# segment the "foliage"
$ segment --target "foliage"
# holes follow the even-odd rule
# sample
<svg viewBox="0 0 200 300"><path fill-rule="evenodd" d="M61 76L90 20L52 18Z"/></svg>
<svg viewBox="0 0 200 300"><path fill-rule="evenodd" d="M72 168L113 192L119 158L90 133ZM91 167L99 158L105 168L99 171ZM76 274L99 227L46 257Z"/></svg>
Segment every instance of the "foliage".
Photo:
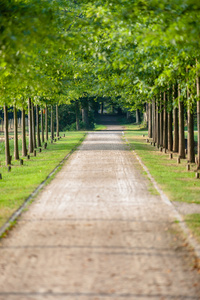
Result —
<svg viewBox="0 0 200 300"><path fill-rule="evenodd" d="M85 1L58 1L48 0L43 2L36 0L13 0L9 1L1 1L0 20L1 29L0 46L1 55L0 62L0 78L1 102L11 104L14 100L19 106L26 105L27 97L31 96L33 100L41 105L48 103L69 103L86 95L91 96L111 97L119 105L134 110L146 102L150 102L153 97L174 84L179 83L181 90L181 96L186 102L186 85L191 90L189 101L196 102L195 89L195 82L196 72L200 67L195 59L199 60L199 43L200 25L199 14L200 4L193 0L158 1L158 0Z"/></svg>

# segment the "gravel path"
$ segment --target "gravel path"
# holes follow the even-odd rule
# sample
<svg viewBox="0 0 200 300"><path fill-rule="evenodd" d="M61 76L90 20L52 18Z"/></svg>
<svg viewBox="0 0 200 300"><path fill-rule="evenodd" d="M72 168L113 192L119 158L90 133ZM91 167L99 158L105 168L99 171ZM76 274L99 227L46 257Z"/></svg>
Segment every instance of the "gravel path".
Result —
<svg viewBox="0 0 200 300"><path fill-rule="evenodd" d="M191 255L181 240L177 239L175 219L170 207L162 201L158 195L154 195L149 192L149 180L142 175L141 168L133 155L126 147L121 140L120 127L108 126L109 131L90 133L80 147L70 158L55 178L39 195L36 200L22 216L17 225L11 232L7 238L1 241L0 250L0 300L38 300L45 299L50 300L73 299L82 300L139 299L143 300L156 299L200 299L199 274L193 269Z"/></svg>

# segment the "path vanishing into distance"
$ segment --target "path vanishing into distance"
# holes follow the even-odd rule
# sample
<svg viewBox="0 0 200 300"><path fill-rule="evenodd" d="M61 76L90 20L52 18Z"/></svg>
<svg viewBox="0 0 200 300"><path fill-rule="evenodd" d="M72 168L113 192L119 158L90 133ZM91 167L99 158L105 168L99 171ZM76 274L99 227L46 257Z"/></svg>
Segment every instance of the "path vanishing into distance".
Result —
<svg viewBox="0 0 200 300"><path fill-rule="evenodd" d="M43 299L52 300L70 299L85 300L135 299L148 300L155 299L200 300L200 276L193 267L192 253L184 245L184 241L178 238L176 232L178 228L172 208L162 201L161 197L150 192L150 182L142 173L142 169L134 155L122 140L122 127L115 125L109 125L106 131L89 133L83 143L70 157L56 177L42 191L20 218L17 225L9 234L7 238L1 240L0 249L0 300L39 300Z"/></svg>

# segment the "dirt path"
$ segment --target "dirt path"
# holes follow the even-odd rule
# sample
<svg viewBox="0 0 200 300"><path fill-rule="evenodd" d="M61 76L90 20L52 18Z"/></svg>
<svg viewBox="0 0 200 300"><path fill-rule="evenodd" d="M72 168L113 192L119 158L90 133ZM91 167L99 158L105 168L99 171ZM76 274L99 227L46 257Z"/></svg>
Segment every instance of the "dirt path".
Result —
<svg viewBox="0 0 200 300"><path fill-rule="evenodd" d="M169 206L161 201L160 196L153 195L148 191L149 181L141 175L141 169L133 155L122 142L120 134L117 130L121 128L109 126L110 131L90 133L78 151L74 153L56 177L41 193L38 198L23 215L15 229L10 233L9 237L1 241L0 252L0 300L38 300L42 299L53 300L73 299L82 300L91 299L95 300L126 299L178 299L200 299L199 276L196 271L192 269L192 262L187 250L176 238L174 224L174 215Z"/></svg>

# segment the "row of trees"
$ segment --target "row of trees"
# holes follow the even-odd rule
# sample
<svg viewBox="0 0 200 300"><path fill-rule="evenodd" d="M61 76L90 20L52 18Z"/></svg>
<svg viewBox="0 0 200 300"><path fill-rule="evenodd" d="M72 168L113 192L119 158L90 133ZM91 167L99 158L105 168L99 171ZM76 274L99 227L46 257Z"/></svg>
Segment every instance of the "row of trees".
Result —
<svg viewBox="0 0 200 300"><path fill-rule="evenodd" d="M197 110L198 118L198 132L200 132L199 117L199 82L200 58L199 51L200 17L199 13L200 4L193 0L173 0L166 1L148 0L74 1L57 1L49 0L41 2L34 0L10 0L4 1L0 14L1 29L0 46L0 80L1 104L7 106L15 106L21 109L26 108L30 98L35 106L43 107L44 99L47 105L73 102L80 103L84 97L107 97L112 99L113 103L127 110L141 110L148 104L153 107L153 112L157 117L153 131L154 139L160 146L167 140L169 149L172 149L172 124L174 128L174 136L173 147L178 144L181 158L185 154L181 153L183 141L183 129L179 129L179 140L177 136L177 127L182 128L182 115L183 107L187 110L188 132L188 156L190 161L194 161L193 144L193 115ZM199 158L200 133L198 133L198 162ZM161 127L163 126L168 134L167 138Z"/></svg>
<svg viewBox="0 0 200 300"><path fill-rule="evenodd" d="M87 1L87 15L90 19L87 29L94 28L90 37L92 42L88 44L88 55L98 56L98 79L102 82L101 89L112 97L116 97L121 106L131 110L142 110L148 106L149 110L149 134L157 145L165 148L171 151L178 152L181 158L185 158L185 143L187 143L187 157L190 162L195 162L194 131L194 115L197 115L197 126L198 136L197 155L198 168L200 168L200 112L199 89L199 72L200 68L199 45L198 37L200 32L199 21L199 14L200 4L192 0L178 1L159 1L155 0L141 1L123 1L105 2L101 1L95 2ZM184 128L187 124L187 140L185 140ZM95 52L92 45L96 42L97 46Z"/></svg>
<svg viewBox="0 0 200 300"><path fill-rule="evenodd" d="M44 141L48 141L49 137L48 132L49 132L48 127L48 108L42 109L40 115L40 109L38 105L34 106L34 105L30 98L28 100L28 124L29 132L28 136L29 138L29 142L27 146L26 131L26 124L25 119L26 113L25 109L22 109L21 114L21 119L22 131L21 129L22 147L21 151L24 158L29 153L33 153L34 149L41 146ZM5 155L6 165L11 164L11 159L9 143L8 115L8 107L4 104L4 124L5 132L4 130L5 146ZM14 159L17 160L19 159L18 132L18 127L17 108L15 107L13 108L14 124ZM53 105L51 105L51 140L55 139L54 138L54 131L55 133L54 126ZM56 136L59 137L59 126L58 111L58 107L56 104ZM45 124L44 121L44 115L45 117Z"/></svg>
<svg viewBox="0 0 200 300"><path fill-rule="evenodd" d="M50 133L50 138L52 143L55 137L59 137L59 129L64 130L70 130L70 128L78 130L83 129L93 129L94 125L94 118L98 113L100 106L98 99L96 101L92 98L85 97L80 99L80 103L76 100L69 105L63 104L59 106L54 104L49 105L45 104L41 107L37 104L35 106L29 97L27 109L17 110L16 106L10 108L8 113L8 108L5 104L4 107L3 114L1 111L1 119L4 124L4 128L6 165L11 164L11 159L9 143L9 132L11 129L11 121L13 126L14 140L14 159L19 160L19 148L18 144L19 132L19 120L18 116L20 115L20 124L21 130L20 134L22 141L22 147L21 152L23 157L24 157L33 152L37 147L41 147L43 142L48 142L49 138L49 131ZM27 130L27 120L28 122L28 133ZM28 145L27 142L27 135L28 137Z"/></svg>
<svg viewBox="0 0 200 300"><path fill-rule="evenodd" d="M197 168L200 169L200 146L198 142L197 147L197 157L195 161L195 152L194 125L194 120L197 114L198 141L199 139L199 112L200 114L199 106L199 102L197 102L197 108L193 107L192 110L188 107L184 107L184 103L176 94L180 95L180 90L178 86L175 86L172 91L168 90L160 94L159 96L154 98L153 102L148 104L148 134L149 138L153 138L153 142L159 147L166 149L170 152L174 152L179 154L179 157L185 159L187 152L187 157L188 161L192 163L197 162ZM178 106L173 106L173 102L176 96L179 99ZM187 123L187 140L185 134L185 126ZM197 90L199 87L197 83Z"/></svg>

